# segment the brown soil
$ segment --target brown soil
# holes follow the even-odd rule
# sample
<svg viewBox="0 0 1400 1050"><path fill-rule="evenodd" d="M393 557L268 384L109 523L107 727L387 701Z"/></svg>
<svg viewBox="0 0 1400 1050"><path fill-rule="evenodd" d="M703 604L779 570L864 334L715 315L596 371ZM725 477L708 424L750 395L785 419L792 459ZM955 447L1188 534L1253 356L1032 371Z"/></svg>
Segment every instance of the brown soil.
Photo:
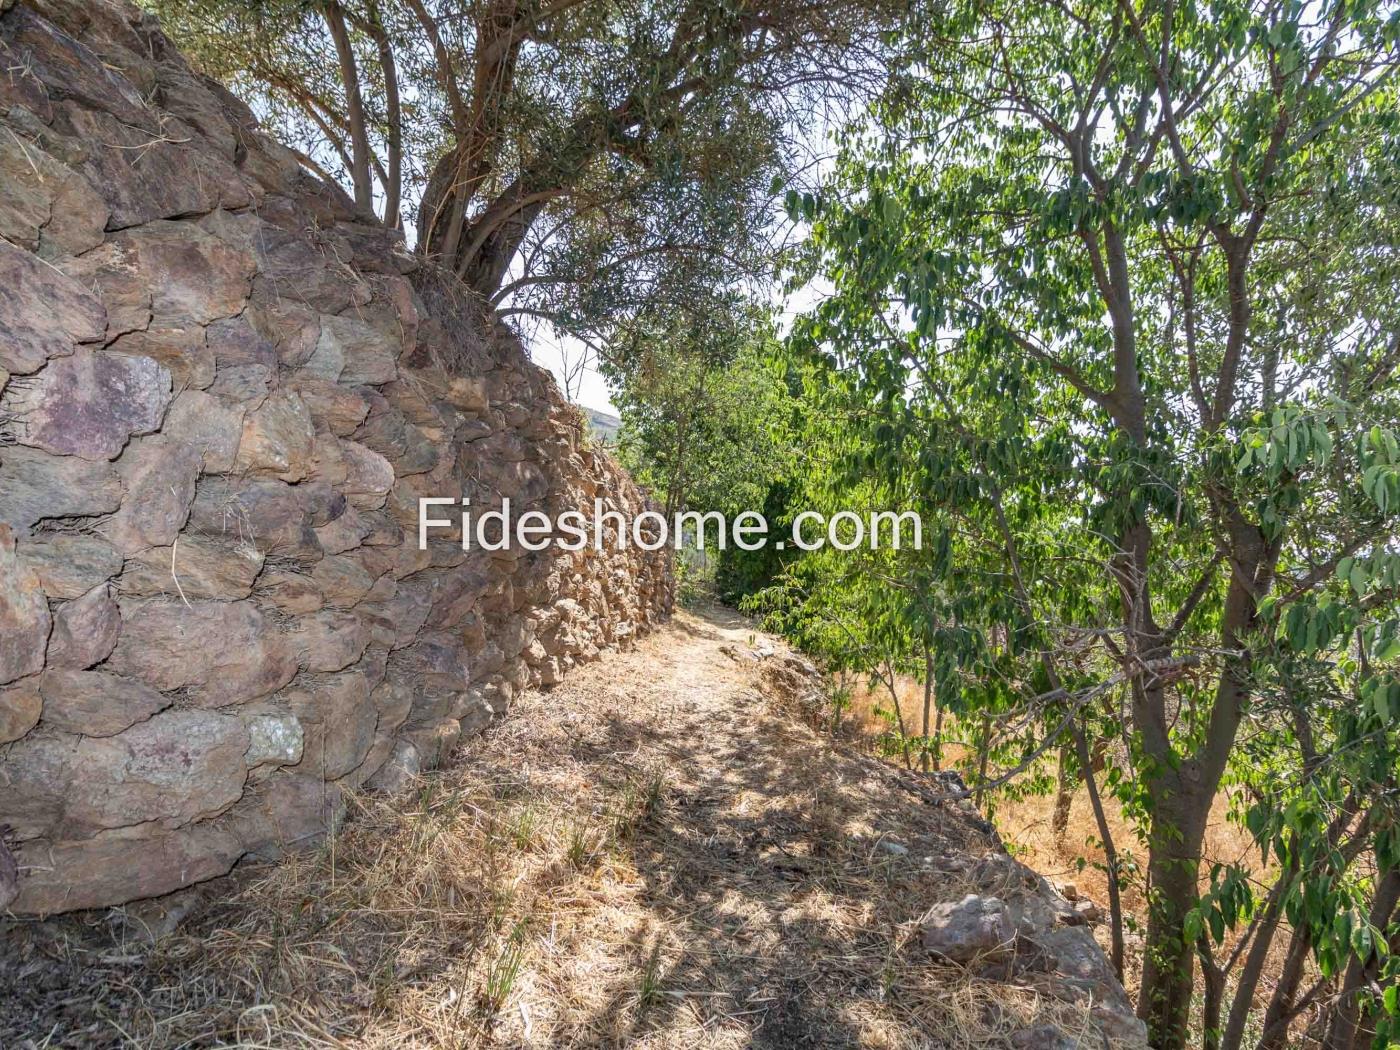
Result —
<svg viewBox="0 0 1400 1050"><path fill-rule="evenodd" d="M1015 988L932 962L918 949L917 919L933 902L958 898L969 887L941 860L998 851L990 827L958 807L931 803L930 782L854 752L841 751L760 691L752 626L723 610L686 614L633 648L573 672L560 687L523 696L505 719L460 751L451 769L427 777L409 797L354 799L349 820L320 848L254 868L205 891L196 915L151 947L140 928L159 909L136 907L14 927L0 937L0 1046L280 1046L1009 1047L1012 1033L1049 1021L1091 1046L1082 1014L1030 977Z"/></svg>

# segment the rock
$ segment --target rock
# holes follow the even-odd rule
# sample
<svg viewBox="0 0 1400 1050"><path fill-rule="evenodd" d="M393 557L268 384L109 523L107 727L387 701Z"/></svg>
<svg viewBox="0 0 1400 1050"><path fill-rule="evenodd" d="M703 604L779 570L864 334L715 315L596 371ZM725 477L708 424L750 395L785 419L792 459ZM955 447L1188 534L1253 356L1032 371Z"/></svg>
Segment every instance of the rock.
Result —
<svg viewBox="0 0 1400 1050"><path fill-rule="evenodd" d="M311 562L319 560L323 553L313 529L336 519L345 507L344 496L326 489L325 493L306 483L294 486L275 479L241 479L229 477L208 477L199 482L190 516L190 526L207 534L227 536L256 546L262 553Z"/></svg>
<svg viewBox="0 0 1400 1050"><path fill-rule="evenodd" d="M137 677L163 691L189 688L194 702L203 707L221 707L270 694L285 685L296 672L296 659L278 630L267 624L252 602L193 601L189 603L153 600L124 600L120 603L123 625L121 636L107 666L117 673Z"/></svg>
<svg viewBox="0 0 1400 1050"><path fill-rule="evenodd" d="M44 701L44 722L46 726L66 732L95 737L113 736L169 707L171 700L142 682L105 671L48 670L39 678L39 689Z"/></svg>
<svg viewBox="0 0 1400 1050"><path fill-rule="evenodd" d="M1009 1041L1011 1046L1017 1050L1075 1050L1082 1044L1068 1036L1059 1028L1052 1024L1042 1024L1029 1029L1025 1029L1011 1034Z"/></svg>
<svg viewBox="0 0 1400 1050"><path fill-rule="evenodd" d="M15 541L8 526L0 523L0 686L38 672L43 668L45 648L52 625L49 608L37 574L17 558Z"/></svg>
<svg viewBox="0 0 1400 1050"><path fill-rule="evenodd" d="M40 720L43 703L36 676L0 688L0 744L5 744L25 736Z"/></svg>
<svg viewBox="0 0 1400 1050"><path fill-rule="evenodd" d="M0 288L7 290L0 300L0 366L15 375L29 374L43 367L49 359L69 355L77 344L101 340L106 328L106 313L102 304L77 282L31 254L0 240Z"/></svg>
<svg viewBox="0 0 1400 1050"><path fill-rule="evenodd" d="M301 760L304 744L304 733L302 725L296 716L290 713L270 713L256 715L246 720L250 743L244 759L249 768L267 765L293 765Z"/></svg>
<svg viewBox="0 0 1400 1050"><path fill-rule="evenodd" d="M374 581L354 555L338 555L324 558L315 565L311 574L322 594L327 605L338 608L349 608L354 606L370 592Z"/></svg>
<svg viewBox="0 0 1400 1050"><path fill-rule="evenodd" d="M990 956L1006 953L1013 948L1017 932L1007 907L1000 898L968 894L960 901L943 903L933 906L921 920L923 946L930 952L954 963L965 964Z"/></svg>
<svg viewBox="0 0 1400 1050"><path fill-rule="evenodd" d="M103 246L83 258L84 270L90 273L105 301L130 304L149 299L150 322L154 327L169 328L193 324L203 326L241 313L249 296L256 265L252 256L194 224L159 220L115 233ZM147 327L133 322L128 330Z"/></svg>
<svg viewBox="0 0 1400 1050"><path fill-rule="evenodd" d="M102 529L104 536L124 554L131 555L153 546L170 546L187 521L203 456L197 449L160 435L138 441L117 462L126 489L121 508Z"/></svg>
<svg viewBox="0 0 1400 1050"><path fill-rule="evenodd" d="M20 861L28 865L14 909L19 913L40 915L69 910L105 906L162 895L227 873L247 848L235 832L215 825L203 824L171 831L148 827L126 828L100 833L85 840L29 843L21 850Z"/></svg>
<svg viewBox="0 0 1400 1050"><path fill-rule="evenodd" d="M85 180L33 142L14 134L0 135L0 238L47 258L64 255L77 255L100 244L109 213L105 204Z"/></svg>
<svg viewBox="0 0 1400 1050"><path fill-rule="evenodd" d="M342 670L359 660L369 643L369 632L360 619L353 614L331 610L326 610L310 615L299 621L291 636L291 641L301 665L312 672L332 672Z"/></svg>
<svg viewBox="0 0 1400 1050"><path fill-rule="evenodd" d="M396 794L404 792L416 782L422 770L421 758L417 749L413 744L405 740L401 740L394 744L389 757L367 781L366 785L373 790Z"/></svg>
<svg viewBox="0 0 1400 1050"><path fill-rule="evenodd" d="M1098 921L1100 917L1100 912L1098 908L1092 901L1085 899L1074 900L1074 911L1088 923L1094 923Z"/></svg>
<svg viewBox="0 0 1400 1050"><path fill-rule="evenodd" d="M218 474L232 472L242 435L244 413L241 408L230 406L214 395L200 390L185 390L175 398L168 412L163 432L166 436L198 450L202 455L201 473Z"/></svg>
<svg viewBox="0 0 1400 1050"><path fill-rule="evenodd" d="M319 588L311 578L303 574L283 569L269 569L257 580L256 591L258 598L288 615L297 615L319 611L325 604Z"/></svg>
<svg viewBox="0 0 1400 1050"><path fill-rule="evenodd" d="M296 377L287 387L298 393L308 407L315 425L343 438L353 434L364 421L370 410L369 400L358 392L328 380L305 375Z"/></svg>
<svg viewBox="0 0 1400 1050"><path fill-rule="evenodd" d="M321 335L314 351L303 367L307 375L350 386L385 384L397 378L397 347L382 333L354 317L324 316L321 320Z"/></svg>
<svg viewBox="0 0 1400 1050"><path fill-rule="evenodd" d="M355 441L343 440L341 444L341 452L346 474L342 488L349 502L358 509L371 510L382 508L395 480L394 468L386 458L377 452Z"/></svg>
<svg viewBox="0 0 1400 1050"><path fill-rule="evenodd" d="M230 535L210 536L186 532L170 547L156 547L137 553L127 562L121 581L124 594L135 596L164 595L189 599L204 598L239 599L248 597L264 563L264 557L255 546Z"/></svg>
<svg viewBox="0 0 1400 1050"><path fill-rule="evenodd" d="M131 436L153 432L160 424L171 396L171 380L169 371L152 359L77 349L69 356L54 360L34 377L12 383L0 403L0 416L9 415L17 442L60 455L73 455L98 461L117 457Z"/></svg>
<svg viewBox="0 0 1400 1050"><path fill-rule="evenodd" d="M205 344L205 328L192 322L181 325L158 325L153 323L145 329L120 335L107 345L107 349L114 353L152 359L160 363L170 372L174 390L204 389L212 385L216 372L213 357Z"/></svg>
<svg viewBox="0 0 1400 1050"><path fill-rule="evenodd" d="M109 464L82 460L78 457L54 456L36 449L0 446L0 523L7 523L21 537L28 535L33 526L42 520L103 515L116 510L121 502L122 488L117 473Z"/></svg>
<svg viewBox="0 0 1400 1050"><path fill-rule="evenodd" d="M101 538L75 533L54 533L28 539L18 544L18 554L21 560L37 573L42 587L49 598L63 600L75 599L122 572L122 555L113 547Z"/></svg>
<svg viewBox="0 0 1400 1050"><path fill-rule="evenodd" d="M53 618L53 629L49 640L46 665L51 669L84 670L107 658L115 646L121 627L118 607L112 597L110 584L102 583L83 596L60 606Z"/></svg>
<svg viewBox="0 0 1400 1050"><path fill-rule="evenodd" d="M305 749L301 766L308 772L328 780L339 779L363 763L373 741L379 713L370 699L371 691L363 672L351 671L313 680L306 688L290 690L286 693L286 701L301 723L305 733Z"/></svg>
<svg viewBox="0 0 1400 1050"><path fill-rule="evenodd" d="M271 475L285 481L294 482L306 477L311 467L314 435L314 429L310 413L298 395L290 391L279 391L270 395L259 408L245 417L235 468L242 473Z"/></svg>

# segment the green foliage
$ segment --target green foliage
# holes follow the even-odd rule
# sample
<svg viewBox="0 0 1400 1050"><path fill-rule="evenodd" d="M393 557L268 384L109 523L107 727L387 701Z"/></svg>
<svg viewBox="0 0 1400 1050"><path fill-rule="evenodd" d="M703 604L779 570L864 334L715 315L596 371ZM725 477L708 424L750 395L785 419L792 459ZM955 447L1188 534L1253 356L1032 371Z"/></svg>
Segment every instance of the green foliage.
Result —
<svg viewBox="0 0 1400 1050"><path fill-rule="evenodd" d="M925 552L805 556L764 599L775 623L841 665L918 671L924 645L934 652L939 699L988 733L977 741L984 782L1014 773L1084 734L1121 743L1100 781L1117 795L1146 849L1152 911L1142 994L1155 1045L1182 1046L1199 943L1288 944L1351 995L1390 963L1398 919L1379 888L1393 866L1397 810L1396 525L1400 504L1397 277L1400 209L1396 10L1381 3L1255 5L1219 0L1208 5L954 3L904 41L907 58L869 122L847 135L836 175L820 193L789 193L788 212L812 232L796 285L818 276L832 289L794 328L790 349L809 364L802 504L915 508L924 516ZM1281 866L1277 884L1260 894L1237 865L1218 866L1198 898L1200 851L1210 804L1223 789L1262 852ZM1199 1025L1238 1047L1260 978L1249 950L1230 956L1237 1001ZM1278 982L1265 1012L1272 1020L1298 1009L1300 972Z"/></svg>

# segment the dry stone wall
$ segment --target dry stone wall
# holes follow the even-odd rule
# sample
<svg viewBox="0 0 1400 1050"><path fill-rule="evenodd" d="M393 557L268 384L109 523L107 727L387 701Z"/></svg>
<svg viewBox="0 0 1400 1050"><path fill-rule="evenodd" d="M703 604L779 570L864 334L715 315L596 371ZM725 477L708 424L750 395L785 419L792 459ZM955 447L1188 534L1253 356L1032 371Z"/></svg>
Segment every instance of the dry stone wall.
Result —
<svg viewBox="0 0 1400 1050"><path fill-rule="evenodd" d="M246 107L188 67L150 19L122 0L0 0L0 826L0 908L35 915L163 894L321 834L348 786L392 787L445 757L462 734L478 731L519 692L634 636L668 614L673 592L667 555L636 550L467 551L448 529L419 550L416 523L419 496L467 496L475 509L591 509L596 496L631 519L645 498L608 456L587 446L580 421L511 333L403 249L398 239L258 131Z"/></svg>

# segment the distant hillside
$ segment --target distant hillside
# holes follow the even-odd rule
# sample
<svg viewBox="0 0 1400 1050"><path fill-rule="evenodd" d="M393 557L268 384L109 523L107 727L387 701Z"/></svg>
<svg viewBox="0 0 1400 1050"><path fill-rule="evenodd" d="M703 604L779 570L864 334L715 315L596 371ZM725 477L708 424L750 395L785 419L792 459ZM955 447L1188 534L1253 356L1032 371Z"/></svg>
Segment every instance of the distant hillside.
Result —
<svg viewBox="0 0 1400 1050"><path fill-rule="evenodd" d="M604 445L616 445L621 422L617 416L584 406L579 406L585 415L594 434Z"/></svg>

